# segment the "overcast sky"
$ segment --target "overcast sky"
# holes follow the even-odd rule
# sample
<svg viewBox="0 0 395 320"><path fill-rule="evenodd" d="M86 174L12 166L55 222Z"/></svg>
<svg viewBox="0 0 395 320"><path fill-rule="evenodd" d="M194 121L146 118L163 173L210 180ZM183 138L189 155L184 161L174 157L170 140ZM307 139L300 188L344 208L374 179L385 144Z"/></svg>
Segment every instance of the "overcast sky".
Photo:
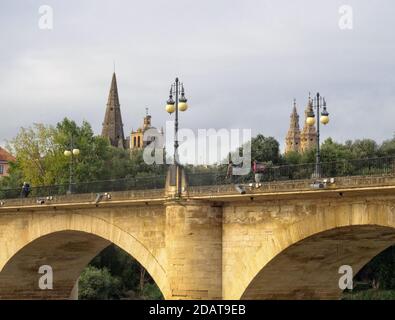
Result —
<svg viewBox="0 0 395 320"><path fill-rule="evenodd" d="M251 128L254 134L260 133L277 138L282 144L288 128L293 97L297 99L299 114L303 113L309 92L319 92L327 98L331 122L322 132L323 139L330 136L339 141L358 138L372 138L380 141L392 137L395 130L395 71L395 2L391 0L326 1L254 0L146 0L142 1L100 0L56 1L0 0L0 144L14 136L21 126L29 126L34 122L55 124L66 116L80 122L85 119L91 123L96 133L100 133L115 59L119 92L125 133L140 126L148 105L155 126L161 127L170 116L163 110L170 85L178 75L185 85L191 109L181 115L181 127L197 128ZM53 7L53 30L40 30L38 26L40 16L38 9L42 4ZM339 25L339 8L343 5L352 5L354 18L352 30L340 30Z"/></svg>

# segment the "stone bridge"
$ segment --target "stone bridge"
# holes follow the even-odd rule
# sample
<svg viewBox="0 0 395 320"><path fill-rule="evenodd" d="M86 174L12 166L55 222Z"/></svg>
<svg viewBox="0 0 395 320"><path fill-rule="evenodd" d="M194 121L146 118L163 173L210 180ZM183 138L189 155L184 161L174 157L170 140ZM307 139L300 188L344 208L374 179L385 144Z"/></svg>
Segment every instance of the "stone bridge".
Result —
<svg viewBox="0 0 395 320"><path fill-rule="evenodd" d="M185 188L181 198L174 198L163 190L113 192L110 199L104 198L97 202L96 194L87 194L56 196L40 201L34 198L4 200L0 206L0 299L67 299L73 296L80 273L99 252L112 243L123 249L145 267L167 299L338 299L342 293L338 286L339 276L338 270L341 265L351 265L355 274L376 255L395 243L395 177L391 174L382 176L337 178L334 183L322 189L312 189L310 180L267 183L258 188L246 186L246 194L238 193L233 185ZM40 290L38 284L41 275L38 271L41 265L50 265L53 269L54 285L52 290Z"/></svg>

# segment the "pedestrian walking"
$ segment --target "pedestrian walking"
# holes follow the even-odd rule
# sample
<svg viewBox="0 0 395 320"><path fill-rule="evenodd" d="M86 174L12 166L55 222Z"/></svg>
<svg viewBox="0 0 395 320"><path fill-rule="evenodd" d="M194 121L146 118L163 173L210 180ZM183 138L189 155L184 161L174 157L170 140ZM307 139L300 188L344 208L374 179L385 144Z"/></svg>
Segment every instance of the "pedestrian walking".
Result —
<svg viewBox="0 0 395 320"><path fill-rule="evenodd" d="M226 179L230 181L230 183L232 182L233 174L233 163L230 159L227 170Z"/></svg>
<svg viewBox="0 0 395 320"><path fill-rule="evenodd" d="M27 198L30 193L30 187L29 183L25 182L24 181L22 188L22 197Z"/></svg>

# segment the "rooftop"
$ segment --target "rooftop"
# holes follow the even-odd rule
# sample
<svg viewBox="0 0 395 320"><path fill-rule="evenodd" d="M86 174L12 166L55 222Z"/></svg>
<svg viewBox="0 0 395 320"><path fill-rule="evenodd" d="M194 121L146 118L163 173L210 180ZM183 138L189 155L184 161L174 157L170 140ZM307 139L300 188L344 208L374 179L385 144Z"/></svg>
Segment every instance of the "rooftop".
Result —
<svg viewBox="0 0 395 320"><path fill-rule="evenodd" d="M7 151L1 147L0 148L0 161L14 161L15 159L15 157L13 156Z"/></svg>

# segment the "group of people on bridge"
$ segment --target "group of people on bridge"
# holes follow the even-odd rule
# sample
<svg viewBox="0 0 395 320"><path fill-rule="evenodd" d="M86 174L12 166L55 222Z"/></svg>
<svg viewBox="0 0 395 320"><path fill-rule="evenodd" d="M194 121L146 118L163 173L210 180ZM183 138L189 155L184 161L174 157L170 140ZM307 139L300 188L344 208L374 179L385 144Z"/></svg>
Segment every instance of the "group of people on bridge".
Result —
<svg viewBox="0 0 395 320"><path fill-rule="evenodd" d="M269 164L267 163L257 162L255 159L252 164L252 170L254 174L255 182L258 183L262 181L263 175L267 170L269 168ZM227 179L232 180L233 173L233 169L236 165L230 160L228 165L226 177Z"/></svg>

